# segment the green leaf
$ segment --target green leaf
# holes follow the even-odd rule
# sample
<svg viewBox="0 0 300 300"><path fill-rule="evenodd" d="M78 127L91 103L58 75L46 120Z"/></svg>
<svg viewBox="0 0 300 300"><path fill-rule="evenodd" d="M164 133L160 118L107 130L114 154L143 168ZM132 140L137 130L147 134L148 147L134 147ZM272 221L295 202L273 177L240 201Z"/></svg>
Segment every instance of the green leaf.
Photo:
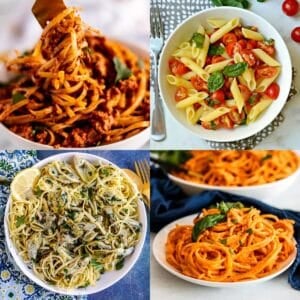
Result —
<svg viewBox="0 0 300 300"><path fill-rule="evenodd" d="M93 259L90 261L90 265L96 269L97 270L101 270L103 269L103 265L96 260L97 259Z"/></svg>
<svg viewBox="0 0 300 300"><path fill-rule="evenodd" d="M210 126L212 130L216 130L217 128L217 126L215 122L214 121L210 121Z"/></svg>
<svg viewBox="0 0 300 300"><path fill-rule="evenodd" d="M235 7L244 8L244 6L242 2L238 0L222 0L224 6L230 6Z"/></svg>
<svg viewBox="0 0 300 300"><path fill-rule="evenodd" d="M185 162L186 161L191 157L191 154L187 151L181 151L177 150L179 151L153 151L154 154L155 152L158 156L159 160L160 161L172 166L178 166Z"/></svg>
<svg viewBox="0 0 300 300"><path fill-rule="evenodd" d="M131 70L116 57L113 58L113 59L115 70L117 74L115 80L115 82L117 82L121 80L125 80L129 78L132 74Z"/></svg>
<svg viewBox="0 0 300 300"><path fill-rule="evenodd" d="M208 53L209 56L221 55L222 54L225 52L225 48L219 45L210 45Z"/></svg>
<svg viewBox="0 0 300 300"><path fill-rule="evenodd" d="M26 99L26 98L22 93L18 92L14 93L12 96L12 100L13 104L15 104L21 101L22 100Z"/></svg>
<svg viewBox="0 0 300 300"><path fill-rule="evenodd" d="M192 241L196 242L198 238L201 233L208 228L212 227L221 222L224 221L226 216L222 214L210 214L212 215L208 215L201 219L194 225L192 233Z"/></svg>
<svg viewBox="0 0 300 300"><path fill-rule="evenodd" d="M207 106L214 107L216 105L220 104L220 101L216 99L209 99L207 103L209 105Z"/></svg>
<svg viewBox="0 0 300 300"><path fill-rule="evenodd" d="M116 270L119 270L123 268L125 260L124 257L122 258L117 262L115 266Z"/></svg>
<svg viewBox="0 0 300 300"><path fill-rule="evenodd" d="M43 191L41 190L39 186L37 186L34 190L34 195L38 196L38 197L42 195Z"/></svg>
<svg viewBox="0 0 300 300"><path fill-rule="evenodd" d="M228 77L236 77L241 75L242 74L243 74L247 67L247 63L243 62L239 62L241 63L238 63L226 66L223 71L223 74Z"/></svg>
<svg viewBox="0 0 300 300"><path fill-rule="evenodd" d="M273 157L272 156L269 152L268 154L264 156L261 160L261 162L265 162L264 161L269 159Z"/></svg>
<svg viewBox="0 0 300 300"><path fill-rule="evenodd" d="M239 209L244 207L244 205L240 202L227 202L221 201L221 202L217 204L217 208L219 209L222 214L227 214L228 211L233 208L237 208Z"/></svg>
<svg viewBox="0 0 300 300"><path fill-rule="evenodd" d="M16 227L19 227L25 223L25 216L24 215L22 216L17 216L16 225Z"/></svg>
<svg viewBox="0 0 300 300"><path fill-rule="evenodd" d="M267 0L257 0L257 2L265 2Z"/></svg>
<svg viewBox="0 0 300 300"><path fill-rule="evenodd" d="M223 239L221 239L219 240L221 244L226 245L227 245L227 239L225 238Z"/></svg>
<svg viewBox="0 0 300 300"><path fill-rule="evenodd" d="M224 79L223 75L220 71L216 71L211 74L208 80L208 88L210 92L213 92L221 88L223 88L222 87L224 83Z"/></svg>
<svg viewBox="0 0 300 300"><path fill-rule="evenodd" d="M194 42L197 48L201 48L203 47L204 39L205 41L205 36L203 34L196 32L194 33L193 34L193 35L190 41L191 43Z"/></svg>
<svg viewBox="0 0 300 300"><path fill-rule="evenodd" d="M246 233L251 234L253 233L253 230L250 228L249 227L246 231Z"/></svg>
<svg viewBox="0 0 300 300"><path fill-rule="evenodd" d="M264 41L264 45L265 44L269 46L270 46L274 45L275 41L273 38L269 38L271 39L264 39L263 43Z"/></svg>
<svg viewBox="0 0 300 300"><path fill-rule="evenodd" d="M223 6L222 0L212 0L213 4L217 6Z"/></svg>

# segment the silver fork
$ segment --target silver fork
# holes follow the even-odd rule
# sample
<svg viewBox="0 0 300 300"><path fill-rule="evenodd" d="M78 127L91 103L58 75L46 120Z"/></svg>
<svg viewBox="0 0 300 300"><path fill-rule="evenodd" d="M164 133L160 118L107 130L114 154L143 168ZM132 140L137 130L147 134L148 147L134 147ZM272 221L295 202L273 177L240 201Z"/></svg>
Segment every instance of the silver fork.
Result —
<svg viewBox="0 0 300 300"><path fill-rule="evenodd" d="M146 161L148 160L143 160L141 161L136 161L134 164L137 175L139 176L143 184L142 189L142 191L141 191L144 196L144 201L146 205L150 208L150 167L148 162Z"/></svg>
<svg viewBox="0 0 300 300"><path fill-rule="evenodd" d="M151 21L150 20L151 26L150 49L153 57L154 67L154 94L155 98L154 105L152 113L151 130L151 136L153 140L157 141L161 141L166 138L166 134L165 121L162 103L162 101L159 95L158 82L158 58L164 42L163 37L163 26L159 9L159 7L153 3L150 9Z"/></svg>

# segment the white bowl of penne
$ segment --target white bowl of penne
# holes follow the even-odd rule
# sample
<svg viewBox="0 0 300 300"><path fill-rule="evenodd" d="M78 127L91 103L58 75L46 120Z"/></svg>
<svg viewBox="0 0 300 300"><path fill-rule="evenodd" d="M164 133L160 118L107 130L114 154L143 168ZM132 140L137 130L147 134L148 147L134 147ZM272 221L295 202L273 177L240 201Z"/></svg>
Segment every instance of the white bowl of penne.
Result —
<svg viewBox="0 0 300 300"><path fill-rule="evenodd" d="M284 41L276 29L263 18L247 10L230 7L218 7L202 11L188 18L177 27L167 40L161 55L159 67L159 83L161 95L172 116L183 126L201 138L213 141L224 142L240 140L255 134L270 124L280 112L285 104L289 93L292 77L292 67L289 53Z"/></svg>

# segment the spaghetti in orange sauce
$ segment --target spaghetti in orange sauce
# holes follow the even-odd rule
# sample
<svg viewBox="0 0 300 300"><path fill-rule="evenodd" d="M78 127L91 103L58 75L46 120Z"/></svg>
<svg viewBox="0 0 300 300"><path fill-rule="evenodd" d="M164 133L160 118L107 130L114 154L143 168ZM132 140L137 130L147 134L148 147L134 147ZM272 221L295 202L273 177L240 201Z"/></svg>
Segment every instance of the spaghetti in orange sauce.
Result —
<svg viewBox="0 0 300 300"><path fill-rule="evenodd" d="M269 214L262 214L258 209L252 208L232 208L227 212L226 219L212 227L206 229L197 237L196 241L192 241L193 231L197 223L207 216L220 214L220 209L216 208L210 209L203 209L202 214L194 220L194 225L176 226L168 235L166 246L166 261L184 275L203 280L219 282L234 282L246 280L251 280L267 276L279 270L284 262L291 256L295 250L295 242L293 238L294 231L293 226L294 221L286 219L279 219L277 216Z"/></svg>
<svg viewBox="0 0 300 300"><path fill-rule="evenodd" d="M216 186L250 186L264 184L280 180L286 178L297 170L299 166L299 161L298 157L293 151L285 150L243 150L239 151L233 150L222 150L218 151L190 151L191 158L181 165L185 171L173 171L173 175L189 181Z"/></svg>
<svg viewBox="0 0 300 300"><path fill-rule="evenodd" d="M149 126L149 58L141 59L134 53L122 44L107 39L102 34L83 23L75 8L67 8L48 23L45 28L40 39L33 50L6 62L7 69L17 75L17 78L0 89L0 121L16 134L33 141L58 147L86 147L112 143L125 139L138 133Z"/></svg>

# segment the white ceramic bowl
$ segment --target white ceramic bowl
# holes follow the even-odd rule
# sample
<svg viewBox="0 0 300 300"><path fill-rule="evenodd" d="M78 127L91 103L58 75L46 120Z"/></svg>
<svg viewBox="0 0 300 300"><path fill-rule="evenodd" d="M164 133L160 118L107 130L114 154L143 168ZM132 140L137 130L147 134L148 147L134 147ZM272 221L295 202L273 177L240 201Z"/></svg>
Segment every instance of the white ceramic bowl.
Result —
<svg viewBox="0 0 300 300"><path fill-rule="evenodd" d="M70 295L87 295L99 292L111 286L122 278L133 268L141 253L145 241L147 230L147 218L144 204L140 199L138 202L139 220L142 225L141 235L133 253L125 259L124 267L119 270L105 272L94 286L89 286L85 288L71 289L60 288L49 284L46 282L41 280L24 262L22 258L19 254L12 241L10 238L8 227L8 217L11 198L9 196L5 211L4 223L5 235L7 247L14 261L14 262L25 275L37 284L46 289L56 293ZM97 156L85 153L80 153L73 152L69 153L65 153L51 156L37 163L34 167L40 168L55 160L64 161L69 161L75 156L79 156L93 163L100 162L109 163L118 168L116 165L107 160ZM128 177L133 186L136 188L136 186L124 171L124 176Z"/></svg>
<svg viewBox="0 0 300 300"><path fill-rule="evenodd" d="M180 187L186 194L191 195L197 194L205 190L218 190L229 193L259 199L259 200L270 199L274 196L279 194L286 190L295 183L298 177L300 172L300 167L296 171L289 176L283 179L270 183L259 185L238 187L216 186L205 184L196 183L182 179L171 174L168 174L170 180Z"/></svg>
<svg viewBox="0 0 300 300"><path fill-rule="evenodd" d="M167 107L171 114L178 123L199 137L208 140L222 142L226 142L240 140L255 134L272 122L275 117L279 114L287 100L291 84L292 76L292 67L289 53L285 43L280 35L273 26L261 17L248 10L231 7L219 7L201 11L188 18L177 27L167 40L164 47L160 58L159 71L159 83L161 95ZM187 122L184 110L180 110L176 108L174 98L175 88L167 83L166 76L169 74L168 61L177 47L183 42L189 40L192 35L197 29L200 24L207 26L206 20L209 18L222 18L231 19L235 17L239 17L243 25L250 25L257 26L259 31L267 38L273 38L275 41L275 46L277 50L277 54L276 58L282 64L282 70L280 75L277 80L280 87L280 95L262 115L254 122L246 126L239 126L233 129L229 129L207 130L198 125L191 125Z"/></svg>
<svg viewBox="0 0 300 300"><path fill-rule="evenodd" d="M134 150L139 149L146 145L150 138L150 128L146 128L137 134L126 139L113 143L105 145L91 147L79 148L70 148L62 147L58 149L62 150L67 150L65 149L74 150ZM20 136L14 133L1 123L0 124L0 130L2 135L0 139L6 143L2 145L7 149L27 149L50 150L54 147L43 144L31 141ZM149 53L144 49L135 45L122 41L118 41L123 44L129 48L140 57L146 58L149 57ZM1 147L1 141L0 144Z"/></svg>
<svg viewBox="0 0 300 300"><path fill-rule="evenodd" d="M169 224L160 230L155 237L153 242L152 247L153 254L158 263L166 270L172 274L186 281L199 285L204 285L202 286L229 288L246 286L251 285L255 285L272 279L278 276L288 269L292 265L296 258L297 254L297 246L291 254L286 261L283 262L278 270L266 276L261 278L236 282L216 282L205 280L198 279L187 276L181 273L171 265L167 262L165 252L165 246L167 239L168 233L177 225L183 225L192 224L194 219L197 215L193 215L181 218Z"/></svg>

